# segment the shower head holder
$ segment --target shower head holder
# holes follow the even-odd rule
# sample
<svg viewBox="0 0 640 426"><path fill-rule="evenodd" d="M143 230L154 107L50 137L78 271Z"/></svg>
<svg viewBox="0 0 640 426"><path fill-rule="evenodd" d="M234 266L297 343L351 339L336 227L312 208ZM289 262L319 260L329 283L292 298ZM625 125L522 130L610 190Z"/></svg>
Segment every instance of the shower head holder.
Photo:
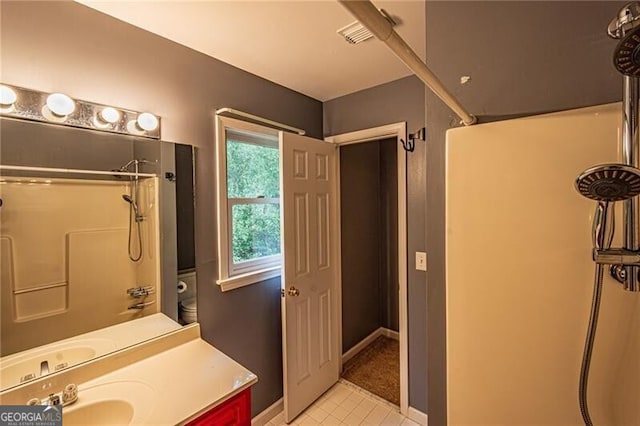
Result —
<svg viewBox="0 0 640 426"><path fill-rule="evenodd" d="M622 248L612 248L603 250L595 249L593 251L593 259L596 264L631 266L640 266L640 251L635 251Z"/></svg>

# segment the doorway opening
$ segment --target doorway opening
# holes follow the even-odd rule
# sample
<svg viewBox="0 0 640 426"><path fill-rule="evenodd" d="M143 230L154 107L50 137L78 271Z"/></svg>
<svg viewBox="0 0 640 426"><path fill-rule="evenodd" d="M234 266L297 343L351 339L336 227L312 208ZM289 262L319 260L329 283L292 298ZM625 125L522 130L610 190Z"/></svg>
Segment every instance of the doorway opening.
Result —
<svg viewBox="0 0 640 426"><path fill-rule="evenodd" d="M406 297L407 289L406 214L406 155L399 140L406 137L406 122L325 138L338 145L340 245L340 280L341 320L338 328L341 333L342 355L342 378L398 406L403 414L408 410L407 339Z"/></svg>

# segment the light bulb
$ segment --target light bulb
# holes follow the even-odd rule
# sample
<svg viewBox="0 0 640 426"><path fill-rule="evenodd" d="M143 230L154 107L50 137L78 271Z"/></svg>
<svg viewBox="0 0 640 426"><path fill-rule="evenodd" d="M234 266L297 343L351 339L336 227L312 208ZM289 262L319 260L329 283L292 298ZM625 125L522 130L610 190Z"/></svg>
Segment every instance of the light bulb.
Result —
<svg viewBox="0 0 640 426"><path fill-rule="evenodd" d="M137 124L142 130L149 131L155 130L159 124L158 118L154 115L148 112L144 112L139 115L137 119Z"/></svg>
<svg viewBox="0 0 640 426"><path fill-rule="evenodd" d="M68 96L64 94L60 93L53 93L47 97L46 104L49 110L54 114L60 117L64 117L72 113L75 109L75 102Z"/></svg>
<svg viewBox="0 0 640 426"><path fill-rule="evenodd" d="M99 114L99 118L106 123L110 123L112 124L118 122L120 119L120 112L116 109L112 107L106 107L100 111Z"/></svg>
<svg viewBox="0 0 640 426"><path fill-rule="evenodd" d="M0 105L5 108L13 105L17 101L17 96L14 90L9 87L4 85L0 85Z"/></svg>

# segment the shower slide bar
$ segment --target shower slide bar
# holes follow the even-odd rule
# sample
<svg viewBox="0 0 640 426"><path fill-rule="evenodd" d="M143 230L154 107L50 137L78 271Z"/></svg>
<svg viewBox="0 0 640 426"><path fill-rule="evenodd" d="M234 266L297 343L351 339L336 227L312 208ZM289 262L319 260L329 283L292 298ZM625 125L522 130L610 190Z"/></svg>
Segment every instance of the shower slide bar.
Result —
<svg viewBox="0 0 640 426"><path fill-rule="evenodd" d="M240 117L245 118L254 122L261 123L273 128L284 130L301 135L305 135L307 131L301 129L284 124L268 119L248 113L231 108L226 107L215 110L216 115L228 115Z"/></svg>
<svg viewBox="0 0 640 426"><path fill-rule="evenodd" d="M156 177L157 174L114 171L89 170L77 169L55 168L20 166L6 165L0 165L0 171L4 170L15 171L29 171L36 172L59 173L75 174L96 175L122 176L127 177Z"/></svg>
<svg viewBox="0 0 640 426"><path fill-rule="evenodd" d="M420 58L402 38L395 31L392 25L369 0L362 1L338 0L355 18L380 40L385 43L408 68L437 96L454 112L460 117L463 125L471 125L477 123L477 118L469 113L454 97Z"/></svg>

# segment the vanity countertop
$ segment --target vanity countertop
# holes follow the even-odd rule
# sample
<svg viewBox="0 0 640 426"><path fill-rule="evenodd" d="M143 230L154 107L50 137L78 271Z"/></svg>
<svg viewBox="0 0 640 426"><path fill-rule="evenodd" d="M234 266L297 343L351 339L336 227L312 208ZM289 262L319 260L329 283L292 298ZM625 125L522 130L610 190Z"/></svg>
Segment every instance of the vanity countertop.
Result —
<svg viewBox="0 0 640 426"><path fill-rule="evenodd" d="M23 376L33 373L35 378L40 370L41 362L47 361L50 372L58 371L58 368L53 368L59 363L65 363L65 368L126 348L168 333L182 329L180 325L162 313L156 313L151 315L129 321L79 335L27 350L0 358L0 382L3 388L9 388L20 384Z"/></svg>
<svg viewBox="0 0 640 426"><path fill-rule="evenodd" d="M100 356L106 353L114 351L143 342L169 332L179 330L182 326L161 312L150 315L85 333L13 354L3 356L0 362L0 366L9 365L18 360L57 350L60 347L77 345L89 341L101 340L107 343L103 350L97 349L95 356Z"/></svg>
<svg viewBox="0 0 640 426"><path fill-rule="evenodd" d="M98 378L79 384L79 399L76 404L82 404L83 390L90 391L91 387L96 387L111 383L137 382L152 388L154 393L151 404L144 409L145 413L136 424L159 425L171 425L182 424L196 417L249 387L257 382L257 376L218 350L201 339L195 339L188 342L111 372ZM69 411L73 410L75 404L67 407Z"/></svg>

